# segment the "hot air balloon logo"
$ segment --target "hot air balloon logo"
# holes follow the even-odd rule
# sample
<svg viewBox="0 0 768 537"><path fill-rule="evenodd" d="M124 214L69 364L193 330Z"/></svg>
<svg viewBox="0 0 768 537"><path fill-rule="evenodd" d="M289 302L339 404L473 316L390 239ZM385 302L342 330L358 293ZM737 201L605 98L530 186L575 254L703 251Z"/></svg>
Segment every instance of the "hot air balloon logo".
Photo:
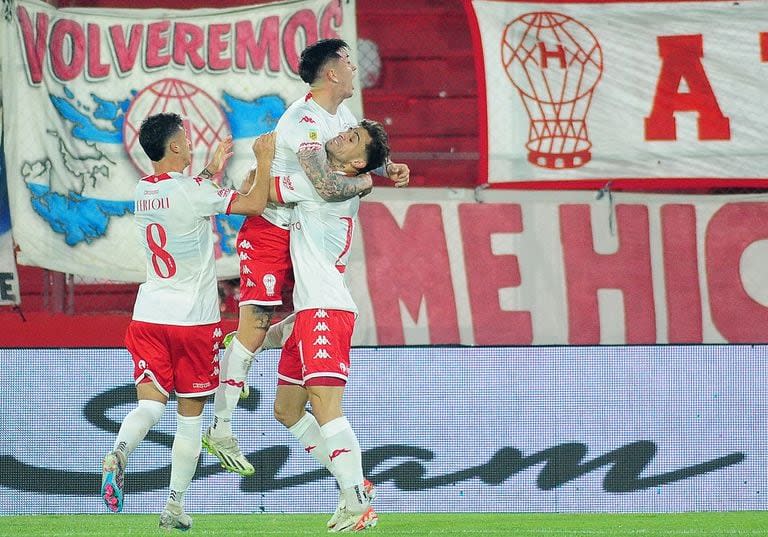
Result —
<svg viewBox="0 0 768 537"><path fill-rule="evenodd" d="M603 69L603 57L600 45L592 32L581 23L566 15L550 12L532 12L520 16L507 25L503 33L501 47L503 65L510 80L518 91L529 116L530 124L527 145L528 161L537 166L550 169L578 168L590 161L592 144L588 136L586 120L594 90L601 77Z"/></svg>

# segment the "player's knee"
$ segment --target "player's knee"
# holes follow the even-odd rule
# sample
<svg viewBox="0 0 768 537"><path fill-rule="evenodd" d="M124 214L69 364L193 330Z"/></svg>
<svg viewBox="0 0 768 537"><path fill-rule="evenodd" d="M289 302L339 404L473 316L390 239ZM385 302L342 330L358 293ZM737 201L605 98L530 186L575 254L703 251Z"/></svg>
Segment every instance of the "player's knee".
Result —
<svg viewBox="0 0 768 537"><path fill-rule="evenodd" d="M286 404L276 399L273 409L275 419L283 425L289 428L300 420L304 409L299 408L295 408L291 405Z"/></svg>

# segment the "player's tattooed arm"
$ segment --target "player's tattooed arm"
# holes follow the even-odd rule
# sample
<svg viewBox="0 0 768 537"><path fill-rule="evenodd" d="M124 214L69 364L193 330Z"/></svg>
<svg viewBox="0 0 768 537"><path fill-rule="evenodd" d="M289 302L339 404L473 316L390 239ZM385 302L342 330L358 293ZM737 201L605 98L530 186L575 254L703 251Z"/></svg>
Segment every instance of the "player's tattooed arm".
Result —
<svg viewBox="0 0 768 537"><path fill-rule="evenodd" d="M302 168L320 196L326 201L333 202L344 201L359 195L372 187L372 178L368 173L355 176L346 176L335 173L328 164L324 148L301 148L297 155Z"/></svg>
<svg viewBox="0 0 768 537"><path fill-rule="evenodd" d="M253 328L265 330L269 329L274 311L274 307L266 307L258 305L246 305L244 309L246 310L246 318L248 322Z"/></svg>

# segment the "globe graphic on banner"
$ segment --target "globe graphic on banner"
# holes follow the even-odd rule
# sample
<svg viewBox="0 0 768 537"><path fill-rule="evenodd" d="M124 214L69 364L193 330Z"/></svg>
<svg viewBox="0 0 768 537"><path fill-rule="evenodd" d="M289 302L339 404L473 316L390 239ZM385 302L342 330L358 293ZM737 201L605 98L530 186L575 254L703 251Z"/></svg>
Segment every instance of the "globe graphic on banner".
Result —
<svg viewBox="0 0 768 537"><path fill-rule="evenodd" d="M125 116L123 127L123 140L130 159L143 175L149 175L153 173L151 161L145 154L139 143L139 129L142 121L147 117L156 113L173 112L182 116L187 133L192 145L192 164L185 171L189 173L197 173L210 160L218 142L230 134L230 129L224 113L218 103L209 95L197 86L178 79L166 78L153 83L139 92L133 100Z"/></svg>

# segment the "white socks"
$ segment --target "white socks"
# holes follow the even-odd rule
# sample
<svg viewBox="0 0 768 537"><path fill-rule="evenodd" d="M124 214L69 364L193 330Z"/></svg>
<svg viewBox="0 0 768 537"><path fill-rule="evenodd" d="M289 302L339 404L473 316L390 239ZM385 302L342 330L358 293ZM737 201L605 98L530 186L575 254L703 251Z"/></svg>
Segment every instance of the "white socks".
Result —
<svg viewBox="0 0 768 537"><path fill-rule="evenodd" d="M308 453L323 466L327 468L333 474L334 469L329 458L329 453L319 425L315 417L310 412L305 412L304 416L295 424L287 430L298 439Z"/></svg>
<svg viewBox="0 0 768 537"><path fill-rule="evenodd" d="M348 509L353 512L363 512L368 506L369 502L363 491L362 455L358 440L346 417L342 416L327 423L320 428L321 433L324 438L329 460L332 466L331 473L336 477L343 498Z"/></svg>
<svg viewBox="0 0 768 537"><path fill-rule="evenodd" d="M162 402L151 400L139 400L137 407L132 410L123 420L113 447L113 451L121 451L127 458L136 448L153 426L158 423L164 412L166 405Z"/></svg>
<svg viewBox="0 0 768 537"><path fill-rule="evenodd" d="M201 449L201 430L202 416L186 417L177 414L177 427L172 448L172 459L169 500L183 505L186 492L195 474Z"/></svg>
<svg viewBox="0 0 768 537"><path fill-rule="evenodd" d="M248 374L254 355L234 336L226 349L220 364L220 387L215 391L214 404L215 423L211 429L211 435L218 438L232 436L231 419L240 397L240 393Z"/></svg>

